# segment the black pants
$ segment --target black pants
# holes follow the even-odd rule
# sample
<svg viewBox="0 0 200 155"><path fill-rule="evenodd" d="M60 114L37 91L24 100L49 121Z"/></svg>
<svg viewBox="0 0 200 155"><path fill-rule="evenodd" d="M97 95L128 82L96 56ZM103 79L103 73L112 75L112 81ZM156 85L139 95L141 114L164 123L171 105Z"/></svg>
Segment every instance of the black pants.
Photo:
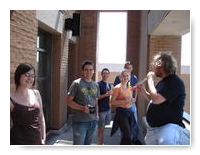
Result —
<svg viewBox="0 0 200 155"><path fill-rule="evenodd" d="M131 118L127 116L123 115L122 114L120 118L119 116L119 126L122 133L122 137L121 140L120 145L131 145L132 143L132 138L131 134L132 136L131 129Z"/></svg>
<svg viewBox="0 0 200 155"><path fill-rule="evenodd" d="M111 132L111 136L114 135L116 131L117 131L119 127L122 133L122 138L120 144L123 145L131 145L133 140L137 139L138 132L138 128L137 123L134 116L134 113L130 107L129 109L125 108L117 107L116 109L116 113L115 115L113 124Z"/></svg>

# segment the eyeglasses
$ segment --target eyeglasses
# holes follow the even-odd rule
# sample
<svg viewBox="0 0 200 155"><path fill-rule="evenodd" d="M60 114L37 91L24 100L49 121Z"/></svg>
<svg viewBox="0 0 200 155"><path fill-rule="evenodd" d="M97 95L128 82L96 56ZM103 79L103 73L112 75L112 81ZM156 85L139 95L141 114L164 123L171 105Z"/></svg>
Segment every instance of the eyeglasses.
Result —
<svg viewBox="0 0 200 155"><path fill-rule="evenodd" d="M29 77L34 78L36 77L35 74L26 73L24 74L27 78L31 78Z"/></svg>
<svg viewBox="0 0 200 155"><path fill-rule="evenodd" d="M108 72L102 72L102 74L111 74Z"/></svg>

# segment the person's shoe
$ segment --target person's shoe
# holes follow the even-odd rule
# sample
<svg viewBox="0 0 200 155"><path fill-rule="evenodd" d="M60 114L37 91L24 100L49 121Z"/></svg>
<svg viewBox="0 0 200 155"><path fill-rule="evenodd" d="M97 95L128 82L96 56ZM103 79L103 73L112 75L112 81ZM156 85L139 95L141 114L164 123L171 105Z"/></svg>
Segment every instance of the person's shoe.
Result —
<svg viewBox="0 0 200 155"><path fill-rule="evenodd" d="M144 145L137 139L136 139L132 141L133 145Z"/></svg>

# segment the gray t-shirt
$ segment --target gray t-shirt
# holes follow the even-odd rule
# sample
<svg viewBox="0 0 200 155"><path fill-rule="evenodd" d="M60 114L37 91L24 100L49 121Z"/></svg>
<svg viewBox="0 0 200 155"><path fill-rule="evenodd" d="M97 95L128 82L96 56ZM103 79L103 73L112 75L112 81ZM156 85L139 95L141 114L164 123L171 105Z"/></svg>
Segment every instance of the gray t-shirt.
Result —
<svg viewBox="0 0 200 155"><path fill-rule="evenodd" d="M96 98L100 95L99 88L98 84L93 81L89 82L87 82L82 78L78 78L80 79L75 80L70 87L68 93L68 95L70 95L74 97L73 101L80 105L84 106L87 105L96 106L97 103ZM72 119L73 122L87 122L95 120L96 118L95 114L89 114L85 113L82 111L74 109L72 109L73 118Z"/></svg>

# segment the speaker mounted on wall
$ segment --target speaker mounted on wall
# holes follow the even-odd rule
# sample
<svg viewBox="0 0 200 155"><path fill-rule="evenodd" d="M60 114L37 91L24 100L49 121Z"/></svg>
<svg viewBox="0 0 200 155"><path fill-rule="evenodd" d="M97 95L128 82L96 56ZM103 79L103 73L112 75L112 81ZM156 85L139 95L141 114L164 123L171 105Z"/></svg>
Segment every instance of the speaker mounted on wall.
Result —
<svg viewBox="0 0 200 155"><path fill-rule="evenodd" d="M73 13L73 18L71 19L72 18L65 19L65 30L67 31L68 30L72 30L72 36L80 36L80 14L78 13Z"/></svg>

